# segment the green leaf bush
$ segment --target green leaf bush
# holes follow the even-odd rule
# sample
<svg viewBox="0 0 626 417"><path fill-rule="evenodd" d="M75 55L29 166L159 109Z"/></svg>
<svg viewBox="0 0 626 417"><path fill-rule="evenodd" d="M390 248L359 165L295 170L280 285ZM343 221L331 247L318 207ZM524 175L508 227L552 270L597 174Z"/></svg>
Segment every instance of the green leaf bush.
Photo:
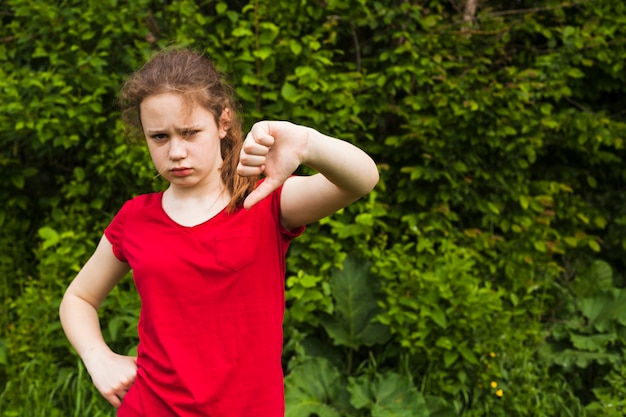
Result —
<svg viewBox="0 0 626 417"><path fill-rule="evenodd" d="M247 126L262 118L292 120L348 140L367 150L379 164L382 179L375 190L363 199L312 226L292 245L287 262L284 366L286 373L287 416L615 416L625 414L624 278L626 241L624 146L626 91L626 4L614 1L481 1L473 14L464 1L292 1L176 0L168 2L7 0L0 5L0 167L5 179L0 195L0 401L1 416L107 416L115 414L95 390L59 328L57 310L63 290L94 249L104 227L125 199L163 187L143 147L126 142L115 102L120 83L154 51L175 43L206 51L236 87ZM137 348L136 325L139 304L130 276L115 289L101 310L104 336L118 352L131 353Z"/></svg>

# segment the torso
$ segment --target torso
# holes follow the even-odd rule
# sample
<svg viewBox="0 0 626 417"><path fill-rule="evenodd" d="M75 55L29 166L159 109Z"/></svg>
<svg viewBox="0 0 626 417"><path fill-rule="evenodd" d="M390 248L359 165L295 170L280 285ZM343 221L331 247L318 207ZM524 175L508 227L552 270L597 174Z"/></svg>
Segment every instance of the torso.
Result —
<svg viewBox="0 0 626 417"><path fill-rule="evenodd" d="M133 270L135 283L142 300L142 310L139 325L138 376L119 411L119 416L218 416L238 417L257 415L282 417L284 413L283 383L281 362L282 344L282 323L284 308L284 259L290 239L295 235L282 230L279 221L279 192L248 210L240 210L230 213L223 209L203 221L201 216L196 218L194 226L185 226L169 216L162 205L161 194L142 195L126 205L106 232L118 257L128 262Z"/></svg>

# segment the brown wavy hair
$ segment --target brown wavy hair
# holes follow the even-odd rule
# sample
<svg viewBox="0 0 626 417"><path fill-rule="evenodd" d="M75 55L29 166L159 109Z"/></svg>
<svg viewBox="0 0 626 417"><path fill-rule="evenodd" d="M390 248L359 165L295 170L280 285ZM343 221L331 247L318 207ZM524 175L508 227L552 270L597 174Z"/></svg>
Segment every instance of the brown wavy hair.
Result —
<svg viewBox="0 0 626 417"><path fill-rule="evenodd" d="M212 113L215 118L216 125L220 125L220 117L226 108L230 110L230 121L226 135L221 141L221 154L223 161L220 173L222 180L230 192L231 200L227 208L231 211L242 205L245 198L254 188L259 177L242 177L236 173L239 155L243 142L242 122L234 91L210 60L201 53L183 48L170 48L155 54L142 68L130 75L121 88L119 99L122 114L122 118L130 138L136 141L144 138L141 124L140 105L147 97L162 93L173 93L180 94L189 106L199 104Z"/></svg>

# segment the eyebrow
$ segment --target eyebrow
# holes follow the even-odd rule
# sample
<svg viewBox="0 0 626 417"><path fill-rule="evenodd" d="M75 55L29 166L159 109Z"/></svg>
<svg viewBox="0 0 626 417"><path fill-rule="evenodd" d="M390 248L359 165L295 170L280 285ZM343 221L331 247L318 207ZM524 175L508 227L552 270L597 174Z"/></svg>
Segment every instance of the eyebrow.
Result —
<svg viewBox="0 0 626 417"><path fill-rule="evenodd" d="M191 125L179 127L174 129L178 132L183 132L191 130L195 130L200 129L200 125L194 124L196 125ZM155 129L150 129L146 130L146 134L150 135L160 133L166 132L170 130L169 128L157 128Z"/></svg>

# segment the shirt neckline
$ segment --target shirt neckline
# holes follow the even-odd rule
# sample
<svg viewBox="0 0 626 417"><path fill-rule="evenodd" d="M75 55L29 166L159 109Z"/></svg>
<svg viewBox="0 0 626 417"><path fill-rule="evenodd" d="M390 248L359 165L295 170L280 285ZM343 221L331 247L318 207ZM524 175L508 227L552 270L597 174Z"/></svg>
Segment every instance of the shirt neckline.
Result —
<svg viewBox="0 0 626 417"><path fill-rule="evenodd" d="M165 210L163 206L163 199L164 191L160 191L158 194L158 207L161 214L166 218L168 222L174 225L179 228L186 230L193 230L201 227L205 225L222 216L226 211L228 206L226 206L214 215L204 221L194 225L188 226L182 224L174 220Z"/></svg>

